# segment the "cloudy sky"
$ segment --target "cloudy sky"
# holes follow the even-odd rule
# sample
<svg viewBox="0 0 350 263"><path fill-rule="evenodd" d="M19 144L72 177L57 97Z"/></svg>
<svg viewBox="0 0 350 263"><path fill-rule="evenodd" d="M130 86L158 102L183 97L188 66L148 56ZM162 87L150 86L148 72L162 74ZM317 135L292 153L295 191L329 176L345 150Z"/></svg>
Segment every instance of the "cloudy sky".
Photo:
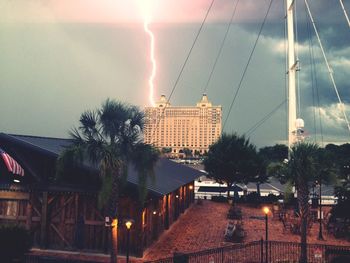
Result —
<svg viewBox="0 0 350 263"><path fill-rule="evenodd" d="M143 23L146 18L150 21L149 27L155 35L155 54L157 62L157 73L155 79L155 100L162 94L169 96L203 19L212 0L30 0L0 0L0 87L1 93L0 132L58 137L67 137L69 129L76 126L82 111L99 107L106 98L113 98L143 107L149 105L149 95L148 79L151 72L149 36L144 32ZM285 104L277 109L271 117L256 129L250 129L285 100L285 78L284 5L282 0L274 1L229 117L228 110L238 86L269 4L271 0L240 0L237 6L236 14L206 92L214 105L223 105L223 121L228 117L225 132L249 133L251 141L259 147L284 142L287 137L287 117ZM304 120L309 139L321 143L320 128L321 123L324 143L330 142L341 143L349 142L350 135L342 114L313 30L306 13L304 1L297 0L298 55L301 67L299 76L300 98L300 115ZM228 25L236 0L215 0L212 8L171 98L171 105L194 105L201 98ZM338 0L308 0L311 10L334 75L341 99L345 102L347 115L350 119L350 83L348 79L350 68L350 30ZM344 0L345 8L350 11L350 1Z"/></svg>

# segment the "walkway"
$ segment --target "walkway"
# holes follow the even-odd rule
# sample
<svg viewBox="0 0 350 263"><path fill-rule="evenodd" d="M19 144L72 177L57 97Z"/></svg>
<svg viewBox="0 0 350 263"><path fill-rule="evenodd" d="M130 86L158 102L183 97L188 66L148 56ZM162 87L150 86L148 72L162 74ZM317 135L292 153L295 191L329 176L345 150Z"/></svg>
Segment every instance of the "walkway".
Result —
<svg viewBox="0 0 350 263"><path fill-rule="evenodd" d="M202 205L195 204L183 214L175 224L168 230L164 232L158 241L145 251L143 260L153 260L172 256L174 252L192 252L232 244L224 241L224 233L228 220L226 216L229 208L229 204L217 203L210 201L203 201ZM243 227L247 235L244 242L255 241L265 237L265 225L264 216L261 208L257 208L244 205L237 205L242 207L243 217ZM300 236L292 234L288 232L284 232L282 222L273 219L269 215L269 240L281 241L300 242ZM333 245L350 245L349 241L337 239L323 231L324 241L317 240L318 234L318 224L314 223L311 230L311 234L308 237L308 242Z"/></svg>

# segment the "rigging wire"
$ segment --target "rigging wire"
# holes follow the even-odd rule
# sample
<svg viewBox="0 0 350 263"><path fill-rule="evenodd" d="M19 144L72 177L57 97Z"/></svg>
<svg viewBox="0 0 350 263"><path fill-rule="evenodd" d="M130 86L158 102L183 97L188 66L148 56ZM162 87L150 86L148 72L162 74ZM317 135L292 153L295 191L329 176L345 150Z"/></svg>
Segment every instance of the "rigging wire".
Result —
<svg viewBox="0 0 350 263"><path fill-rule="evenodd" d="M314 138L315 144L317 141L317 135L316 116L316 112L315 93L315 86L314 63L314 59L312 47L311 36L311 31L310 24L308 20L306 6L305 8L306 24L308 40L309 61L309 63L311 68L310 72L311 72L310 76L311 76L312 99L313 111L313 116L314 134Z"/></svg>
<svg viewBox="0 0 350 263"><path fill-rule="evenodd" d="M350 28L350 22L347 12L345 8L342 0L339 0L341 6L344 13L346 19L349 26Z"/></svg>
<svg viewBox="0 0 350 263"><path fill-rule="evenodd" d="M207 10L206 14L198 30L190 49L182 66L179 73L173 86L170 94L167 100L166 105L168 105L173 94L181 77L185 67L188 61L194 47L196 43L204 25L207 19L209 13L215 1L216 0L212 0L212 1L210 5ZM160 118L157 118L157 121L155 127L151 129L153 129L152 134L154 135L158 127L160 120ZM162 108L161 116L162 114L163 116L166 106ZM151 144L155 143L156 142L152 141ZM152 138L154 137L153 135Z"/></svg>
<svg viewBox="0 0 350 263"><path fill-rule="evenodd" d="M285 0L283 5L282 6L284 10L284 40L285 58L285 85L284 90L285 92L284 97L285 97L287 101L289 101L288 84L288 80L287 76L288 72L288 48L287 41L288 43L287 36L287 10L283 7L287 5L286 0ZM288 124L288 120L285 124L286 131L285 135L287 139L289 135ZM288 113L288 103L286 103L285 106L285 111L287 115Z"/></svg>
<svg viewBox="0 0 350 263"><path fill-rule="evenodd" d="M239 91L242 86L242 83L247 71L248 67L249 66L256 47L266 21L273 2L273 0L270 0L270 2L266 13L260 28L257 38L255 42L252 50L249 56L247 63L245 67L239 83L235 93L232 101L231 102L228 113L224 122L223 129L224 130L226 126L227 122L231 112Z"/></svg>
<svg viewBox="0 0 350 263"><path fill-rule="evenodd" d="M285 99L279 104L270 112L265 116L249 129L243 134L246 134L248 138L252 133L253 133L264 123L271 117L272 117L275 112L277 112L277 110L285 104L287 100Z"/></svg>
<svg viewBox="0 0 350 263"><path fill-rule="evenodd" d="M234 2L234 6L232 14L229 22L227 26L225 34L220 46L219 51L217 55L214 63L204 89L203 88L203 93L206 93L208 86L211 80L213 74L215 70L217 62L221 55L225 42L232 24L233 19L235 15L239 0L237 0Z"/></svg>
<svg viewBox="0 0 350 263"><path fill-rule="evenodd" d="M294 10L294 14L295 20L294 18L295 37L295 42L297 43L296 48L296 62L297 64L296 69L297 83L296 81L297 88L296 86L297 91L297 95L298 101L297 100L298 108L297 115L300 119L301 115L301 100L300 81L300 74L297 72L300 71L299 49L299 47L298 42L299 44L298 35L299 35L298 30L298 20L297 5L298 1L297 0L293 6Z"/></svg>
<svg viewBox="0 0 350 263"><path fill-rule="evenodd" d="M345 106L340 97L334 78L332 69L331 69L324 51L323 46L318 33L315 23L308 4L307 0L304 0L307 8L308 14L314 29L316 36L326 64L330 77L340 105L340 108L342 112L347 125L347 127L350 133L350 125L347 116L345 112Z"/></svg>
<svg viewBox="0 0 350 263"><path fill-rule="evenodd" d="M198 31L190 49L184 62L182 66L178 76L175 82L170 94L167 102L169 102L174 92L181 77L185 67L191 54L194 47L200 34L205 23L209 13L212 7L215 0L212 0L212 1L208 9L204 18Z"/></svg>
<svg viewBox="0 0 350 263"><path fill-rule="evenodd" d="M309 54L311 69L312 92L312 97L314 110L313 111L315 135L315 141L317 144L317 131L316 116L316 112L318 108L318 115L320 132L321 140L321 147L325 146L324 145L323 128L321 111L320 102L319 92L316 67L315 63L314 46L313 40L311 34L311 28L310 23L307 18L307 14L306 5L305 8L305 13L307 24L307 29L309 45ZM317 105L316 106L315 97L316 96Z"/></svg>

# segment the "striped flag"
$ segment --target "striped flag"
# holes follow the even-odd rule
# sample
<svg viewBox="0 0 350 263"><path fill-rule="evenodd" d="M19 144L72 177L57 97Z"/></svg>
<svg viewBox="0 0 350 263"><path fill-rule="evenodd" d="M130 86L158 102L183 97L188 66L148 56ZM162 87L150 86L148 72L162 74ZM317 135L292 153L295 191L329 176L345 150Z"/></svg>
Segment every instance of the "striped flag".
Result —
<svg viewBox="0 0 350 263"><path fill-rule="evenodd" d="M4 162L9 172L13 173L14 174L24 176L24 170L16 160L15 160L8 154L0 148L0 155Z"/></svg>

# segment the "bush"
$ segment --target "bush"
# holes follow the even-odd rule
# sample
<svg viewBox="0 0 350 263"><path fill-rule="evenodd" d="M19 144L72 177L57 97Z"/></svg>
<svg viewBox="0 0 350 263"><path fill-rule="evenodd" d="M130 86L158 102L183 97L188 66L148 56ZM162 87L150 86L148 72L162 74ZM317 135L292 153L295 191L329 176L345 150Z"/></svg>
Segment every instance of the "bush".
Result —
<svg viewBox="0 0 350 263"><path fill-rule="evenodd" d="M274 195L275 194L270 193L266 198L267 203L276 203L278 200L278 196Z"/></svg>
<svg viewBox="0 0 350 263"><path fill-rule="evenodd" d="M212 196L211 200L215 202L223 202L221 203L227 202L227 198L224 196Z"/></svg>
<svg viewBox="0 0 350 263"><path fill-rule="evenodd" d="M253 192L249 193L246 197L246 199L247 203L254 204L259 204L260 202L260 198L261 198L257 192Z"/></svg>
<svg viewBox="0 0 350 263"><path fill-rule="evenodd" d="M13 260L22 260L25 254L29 249L31 245L31 240L29 232L25 228L18 225L0 225L0 254L1 262L13 262Z"/></svg>

